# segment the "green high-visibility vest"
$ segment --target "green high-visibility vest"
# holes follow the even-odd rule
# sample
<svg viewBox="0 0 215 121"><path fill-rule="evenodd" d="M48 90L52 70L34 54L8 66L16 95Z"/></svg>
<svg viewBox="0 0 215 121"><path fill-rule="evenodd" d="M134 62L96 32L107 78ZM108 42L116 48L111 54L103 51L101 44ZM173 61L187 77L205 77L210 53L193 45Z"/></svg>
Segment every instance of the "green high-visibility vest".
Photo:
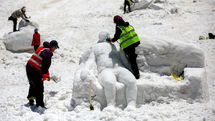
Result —
<svg viewBox="0 0 215 121"><path fill-rule="evenodd" d="M117 26L122 32L120 36L120 45L122 49L123 50L129 46L135 43L140 41L140 40L135 31L133 27L129 25L130 26L124 27L126 26Z"/></svg>

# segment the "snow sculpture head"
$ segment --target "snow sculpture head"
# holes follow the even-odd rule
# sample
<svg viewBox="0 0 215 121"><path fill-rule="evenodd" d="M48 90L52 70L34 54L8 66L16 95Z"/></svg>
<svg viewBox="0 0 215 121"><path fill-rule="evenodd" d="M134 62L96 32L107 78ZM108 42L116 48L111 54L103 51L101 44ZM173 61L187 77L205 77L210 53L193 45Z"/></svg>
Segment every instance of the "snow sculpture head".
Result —
<svg viewBox="0 0 215 121"><path fill-rule="evenodd" d="M107 38L110 38L110 36L108 32L106 31L101 31L99 34L99 41L97 42L105 42Z"/></svg>

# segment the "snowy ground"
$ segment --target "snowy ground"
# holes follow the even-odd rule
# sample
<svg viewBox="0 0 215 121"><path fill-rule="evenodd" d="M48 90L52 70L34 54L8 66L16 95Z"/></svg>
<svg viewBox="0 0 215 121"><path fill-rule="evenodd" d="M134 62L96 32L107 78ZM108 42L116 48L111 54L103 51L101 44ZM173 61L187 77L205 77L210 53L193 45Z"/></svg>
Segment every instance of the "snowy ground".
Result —
<svg viewBox="0 0 215 121"><path fill-rule="evenodd" d="M197 0L194 4L192 0L167 0L167 2L157 4L165 9L159 10L152 10L150 9L135 11L129 14L125 14L119 9L124 0L80 0L76 1L72 0L38 0L34 1L30 0L16 0L16 3L12 0L0 0L0 54L0 91L1 95L0 104L0 121L27 121L32 120L36 121L40 120L49 121L67 121L88 120L92 121L99 120L107 121L111 120L120 121L158 121L162 120L167 121L176 121L180 120L187 121L215 121L215 56L215 40L198 40L199 35L207 36L209 32L215 33L215 13L215 0ZM107 29L113 37L115 27L113 20L113 16L118 14L122 16L134 26L139 36L150 38L159 38L180 41L186 43L192 43L198 46L204 50L206 57L206 66L209 95L210 99L202 104L197 102L189 103L183 100L177 101L168 101L161 103L153 102L140 106L133 110L124 110L117 108L104 109L103 111L96 109L93 111L89 111L88 104L79 105L75 110L71 110L70 102L72 97L72 87L74 75L80 56L87 48L98 40L98 33L102 30ZM50 82L45 82L45 101L48 109L44 111L26 106L27 103L28 83L25 72L25 65L32 53L13 53L6 50L3 41L3 35L12 31L12 22L7 21L12 11L23 6L24 4L27 8L27 15L31 15L31 20L39 23L39 31L42 37L48 41L54 39L58 40L60 47L53 56L53 62L50 71L51 74L60 77L62 81L58 83ZM173 8L178 8L178 14L171 14L169 10Z"/></svg>

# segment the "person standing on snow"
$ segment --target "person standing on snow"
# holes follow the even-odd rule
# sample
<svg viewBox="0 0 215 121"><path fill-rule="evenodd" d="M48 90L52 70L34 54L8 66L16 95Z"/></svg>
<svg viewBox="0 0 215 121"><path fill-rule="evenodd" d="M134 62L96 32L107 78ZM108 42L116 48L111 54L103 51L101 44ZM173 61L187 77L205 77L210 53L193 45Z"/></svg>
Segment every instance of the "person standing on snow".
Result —
<svg viewBox="0 0 215 121"><path fill-rule="evenodd" d="M58 44L56 40L52 40L50 43L46 42L43 43L43 46L39 47L34 53L28 61L26 67L27 76L30 84L29 91L27 98L29 101L29 105L34 105L34 98L36 101L36 105L37 107L40 106L44 108L46 108L43 101L43 94L44 90L43 81L47 80L50 81L49 68L51 64L51 59L53 55L53 52L58 48L59 48Z"/></svg>
<svg viewBox="0 0 215 121"><path fill-rule="evenodd" d="M131 0L125 0L124 3L124 15L126 12L126 6L128 6L128 11L131 12L131 8L130 7L131 3L135 3Z"/></svg>
<svg viewBox="0 0 215 121"><path fill-rule="evenodd" d="M124 21L123 18L118 15L117 15L115 16L114 17L114 22L116 25L116 29L115 33L114 38L110 39L111 42L114 42L120 39L120 45L121 49L125 52L125 54L127 57L131 65L131 68L136 79L139 79L140 76L138 66L136 61L137 55L135 52L135 48L140 44L140 40L134 29L129 23Z"/></svg>
<svg viewBox="0 0 215 121"><path fill-rule="evenodd" d="M34 46L34 51L36 51L40 45L40 34L38 33L38 29L37 28L33 31L35 32L33 36L32 44L30 45Z"/></svg>
<svg viewBox="0 0 215 121"><path fill-rule="evenodd" d="M16 27L17 25L17 19L21 17L23 19L27 22L31 22L28 20L28 18L25 13L26 12L26 8L24 5L22 8L15 11L14 11L8 19L9 20L13 21L13 32L17 31Z"/></svg>

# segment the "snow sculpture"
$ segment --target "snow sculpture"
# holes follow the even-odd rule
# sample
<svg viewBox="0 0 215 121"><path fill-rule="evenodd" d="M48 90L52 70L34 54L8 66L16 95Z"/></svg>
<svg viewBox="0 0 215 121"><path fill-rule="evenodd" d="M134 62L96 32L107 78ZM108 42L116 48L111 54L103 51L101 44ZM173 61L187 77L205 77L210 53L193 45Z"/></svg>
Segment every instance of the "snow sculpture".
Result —
<svg viewBox="0 0 215 121"><path fill-rule="evenodd" d="M147 102L155 101L162 102L162 101L167 102L172 99L176 100L181 99L188 100L189 102L196 101L202 102L203 101L207 101L208 97L207 83L206 74L204 66L204 53L197 47L191 44L180 43L180 42L166 40L141 38L141 45L137 46L136 53L138 54L137 61L141 74L140 79L136 80L137 90L136 92L133 88L136 86L132 86L133 92L128 92L130 93L128 96L127 85L120 79L129 78L129 80L133 80L133 75L126 69L124 67L128 68L130 71L130 66L125 57L123 52L117 52L115 46L111 44L103 41L108 37L100 36L99 42L91 47L88 51L83 54L80 60L80 67L75 74L75 78L73 84L73 95L71 103L74 107L83 101L89 101L89 80L92 80L92 95L96 95L93 102L97 101L101 104L101 108L103 108L107 105L116 103L117 106L125 108L130 99L134 101L134 97L129 97L130 94L135 94L135 97L137 91L136 105L143 104ZM169 76L171 72L177 75L182 72L184 70L184 80L180 81L174 80L174 78ZM109 86L104 82L113 82L116 88L113 87L103 88L103 86ZM110 97L114 97L114 100L108 98ZM115 79L119 80L114 82L111 80L117 80ZM131 83L130 85L134 84L133 81ZM114 101L116 97L116 102ZM106 35L105 33L102 34Z"/></svg>
<svg viewBox="0 0 215 121"><path fill-rule="evenodd" d="M21 52L26 51L33 50L33 47L31 45L33 35L34 31L34 30L38 25L35 23L29 22L31 23L26 22L22 20L21 22L20 20L19 27L19 31L14 32L7 34L5 34L3 38L4 38L4 43L6 47L6 49L7 49L14 52Z"/></svg>
<svg viewBox="0 0 215 121"><path fill-rule="evenodd" d="M80 101L74 101L80 98L86 98L88 101L89 87L89 80L92 80L92 92L96 95L95 100L96 100L101 103L101 108L108 106L120 105L124 105L124 107L127 105L131 106L135 106L136 104L137 89L136 84L136 80L132 73L128 70L123 67L119 58L119 52L116 50L115 45L105 41L107 37L108 39L109 35L107 32L100 32L99 35L99 42L94 45L85 53L84 54L80 60L80 67L78 71L77 71L75 75L75 79L73 83L73 103L78 102ZM125 93L123 88L123 90L122 91L122 87L125 87Z"/></svg>

